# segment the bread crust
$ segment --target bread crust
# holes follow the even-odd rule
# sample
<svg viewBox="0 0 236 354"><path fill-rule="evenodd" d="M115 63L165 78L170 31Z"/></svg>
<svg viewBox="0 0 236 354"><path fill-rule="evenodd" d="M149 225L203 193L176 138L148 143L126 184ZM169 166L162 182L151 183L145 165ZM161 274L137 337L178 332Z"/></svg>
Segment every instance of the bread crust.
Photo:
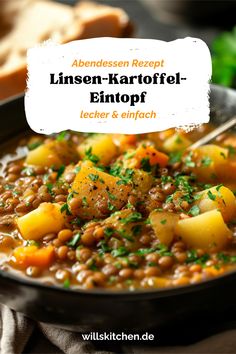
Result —
<svg viewBox="0 0 236 354"><path fill-rule="evenodd" d="M26 63L26 50L31 46L53 37L60 43L66 43L73 40L105 36L110 37L119 37L130 36L133 29L126 13L121 9L88 2L83 2L72 7L68 5L64 5L47 0L28 0L24 3L27 5L21 7L17 17L18 21L8 34L1 38L0 47L0 100L24 92L26 85L27 70ZM42 28L40 35L36 31L36 35L41 38L29 40L25 40L25 46L20 47L20 31L25 25L30 14L38 13L39 8L44 13L44 6L46 11L49 6L52 14L55 10L60 14L65 13L63 26L52 31L47 32L47 28ZM23 25L22 25L18 18L22 18Z"/></svg>

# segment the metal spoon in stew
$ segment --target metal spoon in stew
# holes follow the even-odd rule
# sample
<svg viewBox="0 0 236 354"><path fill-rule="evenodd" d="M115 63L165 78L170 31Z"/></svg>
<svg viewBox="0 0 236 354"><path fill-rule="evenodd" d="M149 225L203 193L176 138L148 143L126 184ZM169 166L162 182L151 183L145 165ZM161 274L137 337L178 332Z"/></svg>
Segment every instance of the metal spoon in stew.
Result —
<svg viewBox="0 0 236 354"><path fill-rule="evenodd" d="M233 117L233 118L227 121L200 139L191 145L190 145L188 149L192 150L197 148L201 146L206 144L214 139L218 136L231 128L236 125L236 116Z"/></svg>

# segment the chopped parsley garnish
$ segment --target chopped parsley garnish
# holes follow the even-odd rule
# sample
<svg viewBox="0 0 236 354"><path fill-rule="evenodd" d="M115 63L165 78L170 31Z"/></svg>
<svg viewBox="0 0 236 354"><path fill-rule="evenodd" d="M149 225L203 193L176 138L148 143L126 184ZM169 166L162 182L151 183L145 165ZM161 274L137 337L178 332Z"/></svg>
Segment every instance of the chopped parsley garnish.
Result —
<svg viewBox="0 0 236 354"><path fill-rule="evenodd" d="M57 179L59 179L64 172L65 170L65 166L63 165L61 165L58 170L57 173Z"/></svg>
<svg viewBox="0 0 236 354"><path fill-rule="evenodd" d="M64 281L63 286L65 289L69 289L70 287L70 282L69 278L68 278Z"/></svg>
<svg viewBox="0 0 236 354"><path fill-rule="evenodd" d="M121 166L117 165L113 165L110 170L109 173L114 176L120 178L120 180L116 182L117 185L121 185L123 184L125 185L132 182L132 177L134 173L134 170L129 168L127 168L124 170L122 170Z"/></svg>
<svg viewBox="0 0 236 354"><path fill-rule="evenodd" d="M52 192L53 184L51 183L47 183L46 186L50 195L53 195L53 190Z"/></svg>
<svg viewBox="0 0 236 354"><path fill-rule="evenodd" d="M105 240L101 240L98 244L98 247L100 247L99 252L100 255L104 254L104 253L112 251L111 250L109 246L108 246Z"/></svg>
<svg viewBox="0 0 236 354"><path fill-rule="evenodd" d="M194 168L192 167L195 167L195 163L196 162L192 161L193 152L192 151L185 157L184 161L186 166Z"/></svg>
<svg viewBox="0 0 236 354"><path fill-rule="evenodd" d="M76 166L74 170L74 173L78 174L76 173L80 172L81 168L81 167L82 166Z"/></svg>
<svg viewBox="0 0 236 354"><path fill-rule="evenodd" d="M56 140L58 141L62 141L65 140L67 132L65 131L61 131L63 132L60 132L57 136Z"/></svg>
<svg viewBox="0 0 236 354"><path fill-rule="evenodd" d="M133 208L133 204L132 204L128 201L127 205L125 206L129 209L132 209Z"/></svg>
<svg viewBox="0 0 236 354"><path fill-rule="evenodd" d="M210 258L209 254L205 254L200 257L198 255L196 250L194 249L187 251L187 256L186 263L193 263L201 265L201 266L205 266L205 264Z"/></svg>
<svg viewBox="0 0 236 354"><path fill-rule="evenodd" d="M144 157L146 158L142 158L141 163L141 167L144 171L149 172L151 172L151 168L150 161L149 157Z"/></svg>
<svg viewBox="0 0 236 354"><path fill-rule="evenodd" d="M133 237L127 234L125 230L119 230L118 232L121 237L126 239L131 242L135 242L134 241Z"/></svg>
<svg viewBox="0 0 236 354"><path fill-rule="evenodd" d="M197 195L196 193L193 197L193 200L196 201L200 199L201 199L202 196L199 192Z"/></svg>
<svg viewBox="0 0 236 354"><path fill-rule="evenodd" d="M85 152L85 156L84 160L89 160L94 163L95 163L95 164L99 162L99 160L100 160L98 156L94 154L92 154L92 147L89 147Z"/></svg>
<svg viewBox="0 0 236 354"><path fill-rule="evenodd" d="M145 225L150 225L151 223L150 219L148 217L144 222Z"/></svg>
<svg viewBox="0 0 236 354"><path fill-rule="evenodd" d="M115 164L111 166L109 173L114 176L116 177L120 177L122 170L121 166L120 166L116 164Z"/></svg>
<svg viewBox="0 0 236 354"><path fill-rule="evenodd" d="M103 172L107 170L107 167L102 165L98 165L94 167L99 171Z"/></svg>
<svg viewBox="0 0 236 354"><path fill-rule="evenodd" d="M14 189L14 185L6 184L4 187L5 190L10 190Z"/></svg>
<svg viewBox="0 0 236 354"><path fill-rule="evenodd" d="M169 251L168 247L166 245L162 244L158 244L155 248L155 251L162 256L173 256L173 253Z"/></svg>
<svg viewBox="0 0 236 354"><path fill-rule="evenodd" d="M71 215L71 213L69 209L69 207L67 203L66 203L63 205L62 206L60 209L61 213L66 212L66 215Z"/></svg>
<svg viewBox="0 0 236 354"><path fill-rule="evenodd" d="M75 234L69 242L67 242L67 246L74 248L78 245L77 244L81 238L81 234L80 233L76 233L78 234Z"/></svg>
<svg viewBox="0 0 236 354"><path fill-rule="evenodd" d="M108 200L107 206L108 204L108 210L112 211L116 210L116 206L114 205Z"/></svg>
<svg viewBox="0 0 236 354"><path fill-rule="evenodd" d="M26 246L34 246L39 247L39 243L34 240L27 240L26 242Z"/></svg>
<svg viewBox="0 0 236 354"><path fill-rule="evenodd" d="M171 176L167 175L162 175L161 177L161 181L164 185L165 184L168 182L173 182L173 178Z"/></svg>
<svg viewBox="0 0 236 354"><path fill-rule="evenodd" d="M120 247L114 250L112 250L111 254L113 257L117 257L124 256L128 254L129 254L129 252L127 248L123 246Z"/></svg>
<svg viewBox="0 0 236 354"><path fill-rule="evenodd" d="M163 219L159 222L164 225L165 225L167 221L166 219Z"/></svg>
<svg viewBox="0 0 236 354"><path fill-rule="evenodd" d="M41 145L42 145L42 141L36 141L34 142L27 145L27 146L30 151L35 149Z"/></svg>
<svg viewBox="0 0 236 354"><path fill-rule="evenodd" d="M108 196L110 200L117 200L117 197L108 191L107 192Z"/></svg>
<svg viewBox="0 0 236 354"><path fill-rule="evenodd" d="M141 220L142 218L142 214L138 212L133 212L135 213L132 213L125 218L123 218L119 221L124 224L125 224L133 222L137 222Z"/></svg>
<svg viewBox="0 0 236 354"><path fill-rule="evenodd" d="M84 206L88 206L87 198L85 197L83 197L82 200L82 205Z"/></svg>
<svg viewBox="0 0 236 354"><path fill-rule="evenodd" d="M87 264L89 269L94 271L98 270L98 267L97 267L95 259L94 260L93 258L89 260Z"/></svg>
<svg viewBox="0 0 236 354"><path fill-rule="evenodd" d="M147 254L155 252L162 256L173 256L173 253L169 251L167 246L162 244L160 244L155 247L156 248L147 248L139 249L133 253L141 256L143 256Z"/></svg>
<svg viewBox="0 0 236 354"><path fill-rule="evenodd" d="M164 202L169 203L173 202L173 195L169 195L168 197L167 195L166 201Z"/></svg>
<svg viewBox="0 0 236 354"><path fill-rule="evenodd" d="M214 201L216 200L216 195L214 194L209 190L207 193L207 194L209 198L210 199Z"/></svg>
<svg viewBox="0 0 236 354"><path fill-rule="evenodd" d="M176 144L181 144L183 141L180 136L181 135L177 135L175 141Z"/></svg>
<svg viewBox="0 0 236 354"><path fill-rule="evenodd" d="M212 159L208 156L204 156L206 157L203 157L201 161L201 165L207 167L211 165L212 161Z"/></svg>
<svg viewBox="0 0 236 354"><path fill-rule="evenodd" d="M27 176L35 176L35 172L33 168L31 167L25 167L22 171L23 174Z"/></svg>
<svg viewBox="0 0 236 354"><path fill-rule="evenodd" d="M222 184L218 184L220 185L216 186L216 191L219 192L220 192L220 188L224 185ZM221 194L220 195L221 197Z"/></svg>
<svg viewBox="0 0 236 354"><path fill-rule="evenodd" d="M133 252L138 255L143 256L147 254L151 253L155 251L153 248L145 248L141 249L136 250L138 251Z"/></svg>
<svg viewBox="0 0 236 354"><path fill-rule="evenodd" d="M104 233L107 238L109 238L113 235L114 231L114 229L110 227L106 227L104 230Z"/></svg>
<svg viewBox="0 0 236 354"><path fill-rule="evenodd" d="M222 253L218 253L217 255L217 259L223 263L225 264L230 263L236 263L236 256L233 256Z"/></svg>
<svg viewBox="0 0 236 354"><path fill-rule="evenodd" d="M134 151L130 152L127 152L124 154L124 158L127 159L129 159L135 156L136 152Z"/></svg>
<svg viewBox="0 0 236 354"><path fill-rule="evenodd" d="M87 176L91 179L89 180L92 180L94 182L98 180L99 179L99 175L98 175L91 173Z"/></svg>
<svg viewBox="0 0 236 354"><path fill-rule="evenodd" d="M231 156L236 154L236 148L230 145L228 146L227 147L230 157Z"/></svg>
<svg viewBox="0 0 236 354"><path fill-rule="evenodd" d="M188 214L192 216L196 216L199 215L200 211L199 207L196 205L195 205L191 207L188 213Z"/></svg>
<svg viewBox="0 0 236 354"><path fill-rule="evenodd" d="M125 185L128 183L122 179L121 179L115 183L118 185Z"/></svg>
<svg viewBox="0 0 236 354"><path fill-rule="evenodd" d="M181 162L183 153L182 151L177 151L175 152L171 152L169 155L169 161L168 163L172 165L176 163L177 163Z"/></svg>
<svg viewBox="0 0 236 354"><path fill-rule="evenodd" d="M69 193L67 197L67 201L70 201L74 196L74 194L78 194L77 193L73 191Z"/></svg>

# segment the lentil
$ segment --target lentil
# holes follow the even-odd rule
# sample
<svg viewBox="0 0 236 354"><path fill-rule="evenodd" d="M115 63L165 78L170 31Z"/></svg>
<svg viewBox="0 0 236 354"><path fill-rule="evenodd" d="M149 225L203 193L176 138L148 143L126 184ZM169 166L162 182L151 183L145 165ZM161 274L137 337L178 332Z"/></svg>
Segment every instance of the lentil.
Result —
<svg viewBox="0 0 236 354"><path fill-rule="evenodd" d="M233 148L229 149L229 158L226 153L224 175L219 170L214 181L210 177L217 163L207 165L215 157L199 155L198 149L192 152L173 151L169 156L165 156L166 162L156 161L160 156L154 149L165 150L161 143L171 136L171 132L163 132L137 136L131 144L118 144L119 136L115 140L116 148L112 154L108 148L104 153L102 144L97 157L93 144L89 147L87 143L98 137L68 132L62 140L55 135L46 139L39 137L42 144L52 144L53 148L49 158L53 161L61 161L61 166L53 163L49 166L28 166L25 158L8 162L0 181L0 250L6 254L7 260L0 268L11 272L13 267L30 277L37 277L39 281L45 277L50 278L61 286L91 289L98 287L117 290L143 288L157 288L169 286L184 286L217 276L235 268L236 248L235 236L236 228L231 224L230 203L226 197L224 209L218 201L220 193L224 194L222 183L230 185L234 182L227 170L227 162L231 167ZM209 193L208 203L213 209L216 202L225 223L224 228L228 228L227 247L207 246L199 241L198 245L203 247L192 247L191 235L187 237L178 230L181 223L187 222L207 211L202 210L204 203L200 206L198 192ZM42 234L36 237L38 231L25 236L19 223L20 218L26 225L25 229L29 230L30 220L37 225L37 216L45 207L46 203L57 210L55 220L49 212L42 216ZM227 132L213 144L226 148L230 139L235 141L235 135ZM20 257L19 252L31 252L35 252L35 257ZM38 255L43 255L40 259L41 266L35 265ZM201 135L207 130L200 127L197 134ZM104 156L110 156L110 164L103 160ZM194 134L189 133L188 138L194 142ZM126 154L124 146L129 146L131 151ZM78 148L85 161L79 160ZM127 136L120 136L124 141ZM23 144L28 144L27 138ZM202 225L199 224L200 233Z"/></svg>

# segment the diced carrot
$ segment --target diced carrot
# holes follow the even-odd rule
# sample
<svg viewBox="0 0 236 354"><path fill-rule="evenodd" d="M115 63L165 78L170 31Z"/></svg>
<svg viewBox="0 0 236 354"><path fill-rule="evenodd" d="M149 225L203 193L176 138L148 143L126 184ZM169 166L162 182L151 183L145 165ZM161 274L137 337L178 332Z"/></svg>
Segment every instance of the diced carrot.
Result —
<svg viewBox="0 0 236 354"><path fill-rule="evenodd" d="M16 248L13 253L13 263L18 266L25 268L29 266L34 266L45 267L49 266L52 262L54 257L54 247L52 246L45 247L40 249L36 246L32 245L33 246L20 247Z"/></svg>
<svg viewBox="0 0 236 354"><path fill-rule="evenodd" d="M133 145L137 142L137 135L131 135L119 134L115 134L113 135L114 141L119 147L122 151L124 151L129 147Z"/></svg>
<svg viewBox="0 0 236 354"><path fill-rule="evenodd" d="M137 160L137 166L135 167L139 168L141 167L141 163L142 159L147 158L149 158L149 162L151 166L158 164L162 167L164 167L167 165L169 158L167 155L157 150L152 146L144 146L142 145L138 147L136 151L135 157Z"/></svg>
<svg viewBox="0 0 236 354"><path fill-rule="evenodd" d="M137 136L135 135L123 135L123 138L121 139L121 143L132 145L136 143L137 139Z"/></svg>
<svg viewBox="0 0 236 354"><path fill-rule="evenodd" d="M210 276L214 276L212 277L220 275L224 273L224 270L221 268L217 269L217 268L213 266L209 266L205 268L204 269L204 273L205 273Z"/></svg>

